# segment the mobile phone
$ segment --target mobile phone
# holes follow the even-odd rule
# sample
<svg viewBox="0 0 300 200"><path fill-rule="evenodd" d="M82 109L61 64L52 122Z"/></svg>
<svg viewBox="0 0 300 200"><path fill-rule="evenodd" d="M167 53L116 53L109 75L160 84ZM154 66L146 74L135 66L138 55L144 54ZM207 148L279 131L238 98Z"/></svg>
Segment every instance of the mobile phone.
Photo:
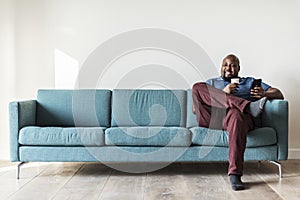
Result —
<svg viewBox="0 0 300 200"><path fill-rule="evenodd" d="M254 79L253 83L252 84L251 89L254 89L254 87L261 87L261 85L262 79Z"/></svg>

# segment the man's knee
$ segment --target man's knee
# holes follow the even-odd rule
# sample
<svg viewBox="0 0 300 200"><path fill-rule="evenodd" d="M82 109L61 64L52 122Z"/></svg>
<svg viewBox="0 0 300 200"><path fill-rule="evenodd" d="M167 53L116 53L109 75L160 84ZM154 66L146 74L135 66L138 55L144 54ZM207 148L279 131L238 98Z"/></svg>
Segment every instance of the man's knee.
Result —
<svg viewBox="0 0 300 200"><path fill-rule="evenodd" d="M198 82L194 84L192 88L192 91L195 92L202 89L203 88L207 89L207 84L204 82Z"/></svg>
<svg viewBox="0 0 300 200"><path fill-rule="evenodd" d="M239 121L239 122L243 121L244 117L245 114L240 111L236 108L232 108L228 110L227 115L228 119L231 121Z"/></svg>
<svg viewBox="0 0 300 200"><path fill-rule="evenodd" d="M232 123L233 123L239 126L251 125L252 124L252 120L251 116L247 113L244 113L240 111L236 108L233 108L229 109L226 116L227 120L227 124Z"/></svg>

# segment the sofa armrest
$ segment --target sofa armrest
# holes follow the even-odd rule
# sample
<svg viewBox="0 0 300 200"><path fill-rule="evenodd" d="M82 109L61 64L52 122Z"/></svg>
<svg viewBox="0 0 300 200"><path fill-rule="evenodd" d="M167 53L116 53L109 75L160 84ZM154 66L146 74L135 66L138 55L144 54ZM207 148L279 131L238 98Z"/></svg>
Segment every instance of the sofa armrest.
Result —
<svg viewBox="0 0 300 200"><path fill-rule="evenodd" d="M274 128L277 134L278 156L278 160L287 160L288 154L288 102L284 100L271 100L266 102L263 113L262 114L262 126L265 127L270 127Z"/></svg>
<svg viewBox="0 0 300 200"><path fill-rule="evenodd" d="M19 154L18 150L19 146L18 140L19 130L24 127L26 126L35 125L36 123L36 100L27 100L29 101L11 102L9 105L9 113L10 133L10 155L11 161L19 161Z"/></svg>

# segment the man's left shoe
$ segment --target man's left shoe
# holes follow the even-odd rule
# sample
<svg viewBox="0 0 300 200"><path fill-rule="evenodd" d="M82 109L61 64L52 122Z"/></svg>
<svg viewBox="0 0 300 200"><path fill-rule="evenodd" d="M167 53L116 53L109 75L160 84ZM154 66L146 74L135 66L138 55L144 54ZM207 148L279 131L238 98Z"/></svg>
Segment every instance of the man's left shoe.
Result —
<svg viewBox="0 0 300 200"><path fill-rule="evenodd" d="M235 191L240 190L244 190L245 188L245 187L242 181L241 180L241 176L239 175L231 174L229 175L230 177L230 182L233 190Z"/></svg>

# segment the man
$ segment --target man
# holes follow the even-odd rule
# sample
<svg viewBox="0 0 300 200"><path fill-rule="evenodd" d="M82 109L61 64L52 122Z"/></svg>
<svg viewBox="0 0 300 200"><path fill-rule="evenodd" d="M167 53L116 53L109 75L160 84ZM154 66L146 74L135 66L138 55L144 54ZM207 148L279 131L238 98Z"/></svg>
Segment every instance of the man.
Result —
<svg viewBox="0 0 300 200"><path fill-rule="evenodd" d="M209 79L205 82L201 82L194 84L192 93L193 97L193 112L196 114L198 125L202 127L227 130L229 139L229 163L228 174L230 178L230 182L233 190L240 190L244 189L244 185L241 179L242 174L243 176L244 153L246 146L247 133L254 128L253 117L257 117L262 111L265 103L267 99L283 99L283 96L279 89L274 88L263 82L259 85L251 89L252 84L255 79L251 77L242 78L238 76L240 69L240 64L239 60L236 56L231 54L225 57L222 62L221 73L221 77ZM238 83L230 83L233 78L238 78Z"/></svg>

